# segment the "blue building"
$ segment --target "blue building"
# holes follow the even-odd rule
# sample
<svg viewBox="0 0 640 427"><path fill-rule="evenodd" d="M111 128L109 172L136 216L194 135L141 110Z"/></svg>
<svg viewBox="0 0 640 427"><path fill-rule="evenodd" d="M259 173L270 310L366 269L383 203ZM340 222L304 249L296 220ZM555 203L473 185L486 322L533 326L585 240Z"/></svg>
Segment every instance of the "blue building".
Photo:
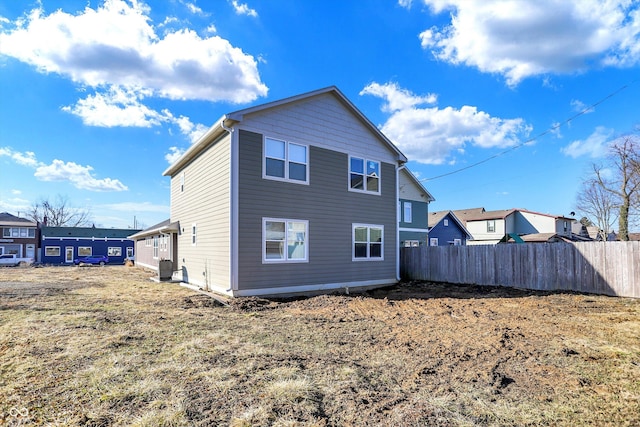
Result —
<svg viewBox="0 0 640 427"><path fill-rule="evenodd" d="M123 264L126 258L134 258L134 241L127 237L140 230L86 227L41 227L40 262L47 264L71 264L77 258L93 255L108 255L110 264Z"/></svg>
<svg viewBox="0 0 640 427"><path fill-rule="evenodd" d="M463 224L452 211L439 211L428 214L428 223L429 231L428 235L429 241L429 246L467 245L467 240L471 240L472 236Z"/></svg>
<svg viewBox="0 0 640 427"><path fill-rule="evenodd" d="M405 167L398 174L398 188L399 198L398 203L399 235L400 247L418 247L427 243L428 227L428 207L429 203L435 200L433 197L411 171Z"/></svg>

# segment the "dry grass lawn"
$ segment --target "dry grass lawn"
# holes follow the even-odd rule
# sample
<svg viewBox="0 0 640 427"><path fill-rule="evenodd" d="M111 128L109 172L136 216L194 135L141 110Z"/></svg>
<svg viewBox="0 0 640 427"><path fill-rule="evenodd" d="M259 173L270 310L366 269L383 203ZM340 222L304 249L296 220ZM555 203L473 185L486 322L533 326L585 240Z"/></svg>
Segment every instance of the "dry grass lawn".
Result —
<svg viewBox="0 0 640 427"><path fill-rule="evenodd" d="M173 284L160 284L149 281L150 272L118 266L110 267L0 268L0 425L95 426L128 425L145 426L533 426L545 425L640 426L640 300L565 293L544 293L486 287L415 283L358 295L333 295L278 302L253 298L237 300L227 307L208 297Z"/></svg>

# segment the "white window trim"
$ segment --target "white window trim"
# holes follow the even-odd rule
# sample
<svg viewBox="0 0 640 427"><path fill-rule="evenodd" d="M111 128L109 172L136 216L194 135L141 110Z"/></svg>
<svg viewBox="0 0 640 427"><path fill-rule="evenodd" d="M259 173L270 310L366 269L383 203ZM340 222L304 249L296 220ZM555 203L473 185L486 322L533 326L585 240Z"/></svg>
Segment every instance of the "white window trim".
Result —
<svg viewBox="0 0 640 427"><path fill-rule="evenodd" d="M122 256L122 247L108 247L107 252L107 256L119 257ZM110 253L113 249L113 251L118 251L119 249L120 255L110 255Z"/></svg>
<svg viewBox="0 0 640 427"><path fill-rule="evenodd" d="M460 246L462 245L462 241L463 240L459 239L454 238L453 242L454 246Z"/></svg>
<svg viewBox="0 0 640 427"><path fill-rule="evenodd" d="M50 256L48 257L55 256L61 256L61 247L59 246L45 246L45 253L44 251L45 256ZM47 254L47 251L51 249L57 249L58 254L56 255L51 255Z"/></svg>
<svg viewBox="0 0 640 427"><path fill-rule="evenodd" d="M261 241L262 245L262 264L303 263L308 263L309 255L309 243L310 239L309 232L309 220L262 217L262 237ZM284 259L267 259L266 252L266 224L268 221L273 222L285 222L285 255ZM289 222L305 223L305 251L303 259L288 259L287 240L288 224Z"/></svg>
<svg viewBox="0 0 640 427"><path fill-rule="evenodd" d="M352 243L351 245L352 261L357 262L369 262L384 261L384 225L374 224L352 223ZM367 227L367 257L355 257L355 230L359 227ZM369 249L370 249L369 245L371 244L370 239L370 228L376 228L381 229L381 235L382 239L381 244L381 256L374 258L370 257Z"/></svg>
<svg viewBox="0 0 640 427"><path fill-rule="evenodd" d="M410 202L403 202L403 208L404 206L403 212L404 222L407 223L412 223L412 203Z"/></svg>
<svg viewBox="0 0 640 427"><path fill-rule="evenodd" d="M77 249L78 257L92 256L93 254L93 247L91 246L78 246ZM88 255L86 254L81 255L80 252L84 249L89 249L89 253L90 252Z"/></svg>
<svg viewBox="0 0 640 427"><path fill-rule="evenodd" d="M438 246L439 242L438 243L438 238L429 238L429 246Z"/></svg>
<svg viewBox="0 0 640 427"><path fill-rule="evenodd" d="M446 227L450 226L449 225L449 221L448 219L444 219L443 224Z"/></svg>
<svg viewBox="0 0 640 427"><path fill-rule="evenodd" d="M496 231L496 220L494 219L492 220L487 220L487 233L495 233ZM490 224L492 224L492 226L493 230L490 230Z"/></svg>
<svg viewBox="0 0 640 427"><path fill-rule="evenodd" d="M348 190L353 192L366 194L377 195L381 195L382 182L381 178L382 170L382 162L380 161L354 155L349 155L348 161L347 176L347 182ZM365 189L361 190L359 189L355 189L351 187L351 158L359 159L364 161L364 180L363 184ZM367 182L366 177L366 165L369 161L377 163L380 174L378 177L378 191L371 191L366 189Z"/></svg>
<svg viewBox="0 0 640 427"><path fill-rule="evenodd" d="M157 236L153 236L152 238L153 246L152 244L153 250L153 259L158 259L159 257L159 237Z"/></svg>
<svg viewBox="0 0 640 427"><path fill-rule="evenodd" d="M309 185L309 181L310 167L309 162L310 154L309 145L301 143L275 138L264 136L262 146L262 175L263 179L307 185ZM285 165L284 170L285 176L284 178L272 176L266 174L266 162L267 158L266 151L266 142L269 139L285 143L285 160L284 158ZM297 146L305 147L306 157L305 161L306 171L306 176L304 181L289 178L289 144L299 145Z"/></svg>

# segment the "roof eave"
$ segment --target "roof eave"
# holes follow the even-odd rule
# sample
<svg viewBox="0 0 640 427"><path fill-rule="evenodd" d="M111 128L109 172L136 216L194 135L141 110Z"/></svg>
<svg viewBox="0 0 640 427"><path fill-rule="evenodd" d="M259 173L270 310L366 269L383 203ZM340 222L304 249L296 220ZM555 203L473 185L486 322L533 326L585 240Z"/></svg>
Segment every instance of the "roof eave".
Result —
<svg viewBox="0 0 640 427"><path fill-rule="evenodd" d="M136 239L147 236L157 234L165 234L175 232L176 234L179 230L178 222L173 222L173 223L152 229L147 230L143 230L137 233L131 235L126 238L132 239Z"/></svg>
<svg viewBox="0 0 640 427"><path fill-rule="evenodd" d="M213 126L185 151L180 158L179 158L163 172L163 176L172 176L186 165L190 161L194 158L206 148L210 142L214 141L226 132L228 132L228 128L233 125L235 121L231 119L226 115L223 115Z"/></svg>

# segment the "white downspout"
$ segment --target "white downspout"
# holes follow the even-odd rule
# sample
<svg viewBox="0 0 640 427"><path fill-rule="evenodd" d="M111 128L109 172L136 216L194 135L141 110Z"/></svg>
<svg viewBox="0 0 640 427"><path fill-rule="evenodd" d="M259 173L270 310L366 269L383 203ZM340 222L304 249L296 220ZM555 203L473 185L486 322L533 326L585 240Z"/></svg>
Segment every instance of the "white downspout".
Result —
<svg viewBox="0 0 640 427"><path fill-rule="evenodd" d="M229 133L230 137L230 213L229 236L230 244L229 251L230 261L229 265L230 271L230 286L228 290L233 294L238 290L238 216L238 200L239 174L238 169L239 165L238 154L238 145L234 140L234 129L228 127L224 124L226 116L221 119L221 128Z"/></svg>
<svg viewBox="0 0 640 427"><path fill-rule="evenodd" d="M399 172L406 167L402 164L396 166L396 196L395 200L396 222L396 280L399 281L401 280L400 273L400 216L401 209L399 206L400 201L399 186Z"/></svg>

